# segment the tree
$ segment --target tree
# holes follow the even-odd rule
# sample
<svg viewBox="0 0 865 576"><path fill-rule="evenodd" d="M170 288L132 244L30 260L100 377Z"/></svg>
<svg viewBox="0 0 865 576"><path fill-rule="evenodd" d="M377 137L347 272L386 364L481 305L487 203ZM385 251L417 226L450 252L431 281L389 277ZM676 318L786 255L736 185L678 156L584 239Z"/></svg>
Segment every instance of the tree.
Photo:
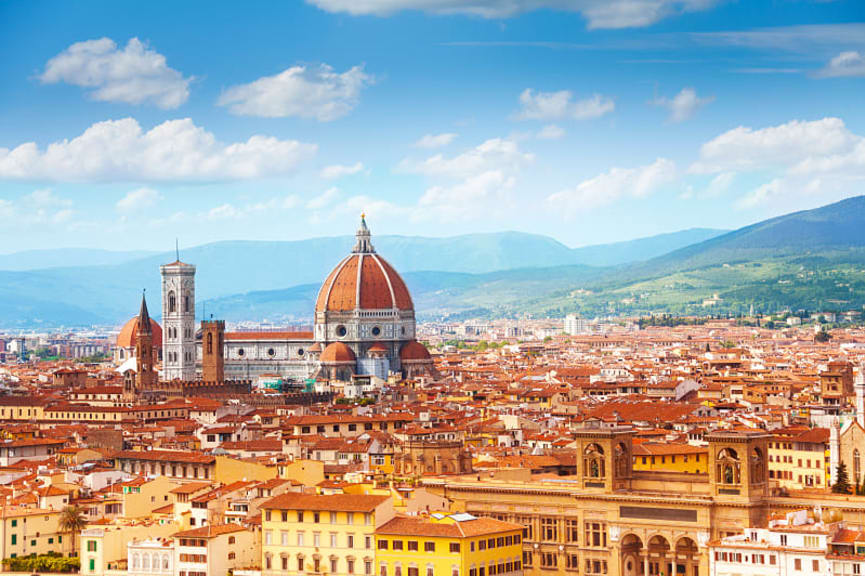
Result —
<svg viewBox="0 0 865 576"><path fill-rule="evenodd" d="M846 494L850 494L850 485L846 465L843 461L838 464L836 471L836 481L831 489L833 493Z"/></svg>
<svg viewBox="0 0 865 576"><path fill-rule="evenodd" d="M59 525L60 531L69 535L69 540L71 544L71 556L75 556L75 535L83 530L87 525L87 521L81 508L76 505L71 505L63 509L59 521Z"/></svg>
<svg viewBox="0 0 865 576"><path fill-rule="evenodd" d="M816 334L813 341L820 343L825 343L832 339L830 334L824 330L822 330Z"/></svg>

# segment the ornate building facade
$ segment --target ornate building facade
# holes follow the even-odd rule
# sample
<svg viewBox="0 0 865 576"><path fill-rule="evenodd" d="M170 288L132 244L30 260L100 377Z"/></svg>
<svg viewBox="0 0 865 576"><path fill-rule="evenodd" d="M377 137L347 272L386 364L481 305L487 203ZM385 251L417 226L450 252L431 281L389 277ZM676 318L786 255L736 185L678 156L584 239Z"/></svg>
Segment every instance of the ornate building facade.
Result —
<svg viewBox="0 0 865 576"><path fill-rule="evenodd" d="M650 576L668 575L699 576L709 574L708 544L713 540L756 526L765 525L770 504L766 455L768 435L758 432L717 432L707 435L711 465L708 474L633 471L631 449L633 432L630 428L583 429L576 432L577 456L576 476L486 481L483 476L471 475L425 478L421 481L429 491L449 499L457 510L525 525L522 551L525 575L603 575Z"/></svg>
<svg viewBox="0 0 865 576"><path fill-rule="evenodd" d="M164 380L194 380L196 372L195 305L195 266L181 262L178 257L176 261L160 267L162 282L162 322L164 331L163 338L163 365L162 376Z"/></svg>

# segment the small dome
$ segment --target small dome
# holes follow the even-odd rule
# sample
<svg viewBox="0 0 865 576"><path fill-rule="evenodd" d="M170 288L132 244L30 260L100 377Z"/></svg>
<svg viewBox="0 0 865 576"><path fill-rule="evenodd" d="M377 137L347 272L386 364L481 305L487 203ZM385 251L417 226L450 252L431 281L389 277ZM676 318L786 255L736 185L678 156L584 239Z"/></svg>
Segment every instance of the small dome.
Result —
<svg viewBox="0 0 865 576"><path fill-rule="evenodd" d="M389 351L388 350L385 346L380 343L376 343L368 349L368 352L373 353L386 353Z"/></svg>
<svg viewBox="0 0 865 576"><path fill-rule="evenodd" d="M414 340L404 343L399 354L401 361L405 362L418 361L430 361L431 357L429 352L425 346Z"/></svg>
<svg viewBox="0 0 865 576"><path fill-rule="evenodd" d="M319 358L322 363L335 364L354 364L356 360L355 354L349 346L341 342L333 342L326 347Z"/></svg>
<svg viewBox="0 0 865 576"><path fill-rule="evenodd" d="M119 348L134 348L136 343L137 335L137 330L138 316L135 316L126 323L121 330L117 338L116 346ZM162 348L162 330L159 324L151 318L150 322L152 334L152 343L155 348Z"/></svg>

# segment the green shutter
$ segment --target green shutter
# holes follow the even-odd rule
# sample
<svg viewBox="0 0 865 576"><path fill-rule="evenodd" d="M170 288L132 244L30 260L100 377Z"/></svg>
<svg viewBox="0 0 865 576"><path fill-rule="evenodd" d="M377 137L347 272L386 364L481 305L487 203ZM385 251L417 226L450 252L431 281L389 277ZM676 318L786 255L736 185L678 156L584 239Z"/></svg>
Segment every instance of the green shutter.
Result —
<svg viewBox="0 0 865 576"><path fill-rule="evenodd" d="M89 570L90 572L94 572L95 570L95 559L91 558L89 561Z"/></svg>
<svg viewBox="0 0 865 576"><path fill-rule="evenodd" d="M11 537L11 543L12 545L16 545L17 543L17 534L12 534Z"/></svg>

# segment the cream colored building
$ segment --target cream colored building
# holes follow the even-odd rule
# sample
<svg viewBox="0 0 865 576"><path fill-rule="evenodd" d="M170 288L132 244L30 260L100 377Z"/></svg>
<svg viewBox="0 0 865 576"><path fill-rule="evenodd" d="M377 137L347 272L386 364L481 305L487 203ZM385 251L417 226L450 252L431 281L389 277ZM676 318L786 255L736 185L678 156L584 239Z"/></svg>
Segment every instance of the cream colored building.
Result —
<svg viewBox="0 0 865 576"><path fill-rule="evenodd" d="M89 527L81 532L81 541L79 555L81 559L81 576L104 576L107 572L125 568L128 556L127 549L129 543L136 539L167 537L178 530L176 526L170 523L160 523L151 521L134 523L124 522L101 525L97 527Z"/></svg>
<svg viewBox="0 0 865 576"><path fill-rule="evenodd" d="M332 576L373 575L375 558L375 529L394 517L392 498L387 495L365 495L345 494L321 495L290 493L275 497L262 505L262 576L281 576L302 573L326 573Z"/></svg>

